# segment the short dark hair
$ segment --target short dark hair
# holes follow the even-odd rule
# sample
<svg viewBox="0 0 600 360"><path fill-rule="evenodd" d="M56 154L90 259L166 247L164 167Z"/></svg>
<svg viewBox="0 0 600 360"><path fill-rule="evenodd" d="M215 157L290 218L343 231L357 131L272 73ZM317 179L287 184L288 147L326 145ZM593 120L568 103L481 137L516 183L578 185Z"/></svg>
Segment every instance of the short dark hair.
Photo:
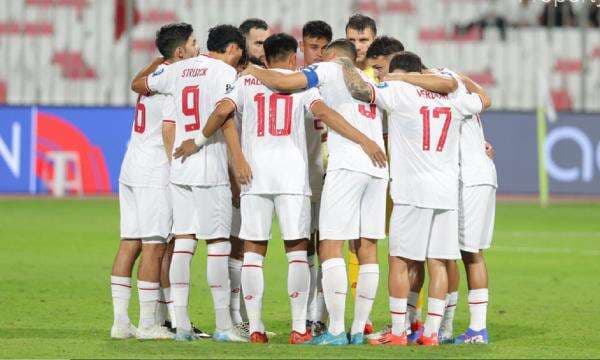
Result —
<svg viewBox="0 0 600 360"><path fill-rule="evenodd" d="M249 18L244 21L240 24L239 29L244 36L248 35L248 34L251 30L256 28L257 29L268 30L268 25L264 20L257 18Z"/></svg>
<svg viewBox="0 0 600 360"><path fill-rule="evenodd" d="M398 40L392 37L388 36L380 36L375 39L371 44L368 49L366 55L367 58L375 58L381 56L386 56L394 54L399 52L404 51L404 47L402 43Z"/></svg>
<svg viewBox="0 0 600 360"><path fill-rule="evenodd" d="M419 56L411 52L406 51L402 51L393 57L390 63L389 68L389 73L393 72L398 69L403 70L407 72L421 72L423 68L423 65Z"/></svg>
<svg viewBox="0 0 600 360"><path fill-rule="evenodd" d="M339 38L341 39L337 39L332 42L327 46L327 50L333 49L337 49L340 50L346 54L352 61L356 61L357 53L357 51L355 45L350 41L344 38Z"/></svg>
<svg viewBox="0 0 600 360"><path fill-rule="evenodd" d="M231 25L219 25L209 29L207 43L207 50L219 53L224 53L228 45L233 43L238 45L241 49L245 49L245 39L239 29Z"/></svg>
<svg viewBox="0 0 600 360"><path fill-rule="evenodd" d="M377 29L375 21L370 17L360 14L353 14L349 19L347 25L346 23L345 32L349 29L353 29L357 30L361 32L365 30L366 28L370 28L375 36L377 35Z"/></svg>
<svg viewBox="0 0 600 360"><path fill-rule="evenodd" d="M283 33L279 33L270 36L266 39L263 45L266 59L268 63L269 62L283 58L285 56L287 56L291 53L297 53L298 44L297 40L293 36Z"/></svg>
<svg viewBox="0 0 600 360"><path fill-rule="evenodd" d="M166 58L171 58L176 48L185 44L193 32L193 28L192 25L185 23L174 23L172 24L164 25L157 31L156 36L155 44L162 56Z"/></svg>
<svg viewBox="0 0 600 360"><path fill-rule="evenodd" d="M302 32L302 38L324 38L329 43L332 39L332 30L330 25L323 21L316 20L314 21L310 21L306 23L303 27Z"/></svg>

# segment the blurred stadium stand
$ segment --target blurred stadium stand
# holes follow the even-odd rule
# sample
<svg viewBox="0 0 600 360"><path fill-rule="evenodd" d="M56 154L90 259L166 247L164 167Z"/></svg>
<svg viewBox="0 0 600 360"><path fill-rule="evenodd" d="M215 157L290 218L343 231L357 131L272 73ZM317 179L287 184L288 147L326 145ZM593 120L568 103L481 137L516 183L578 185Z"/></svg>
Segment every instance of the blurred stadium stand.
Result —
<svg viewBox="0 0 600 360"><path fill-rule="evenodd" d="M207 29L215 24L224 23L238 24L248 17L262 17L277 31L286 31L300 38L303 22L320 18L333 26L335 38L344 36L344 26L349 16L358 11L377 19L380 34L389 34L402 40L407 48L420 54L429 66L444 66L466 73L488 88L494 100L494 109L528 111L537 107L537 74L540 58L548 59L551 65L550 88L556 108L563 111L600 112L600 33L597 6L592 0L577 1L558 11L552 11L553 2L508 0L167 0L0 0L0 104L19 105L132 105L136 98L129 90L129 81L133 74L157 55L154 45L154 34L159 26L167 22L184 21L193 24L202 45L205 41ZM556 27L542 27L540 21L563 24Z"/></svg>

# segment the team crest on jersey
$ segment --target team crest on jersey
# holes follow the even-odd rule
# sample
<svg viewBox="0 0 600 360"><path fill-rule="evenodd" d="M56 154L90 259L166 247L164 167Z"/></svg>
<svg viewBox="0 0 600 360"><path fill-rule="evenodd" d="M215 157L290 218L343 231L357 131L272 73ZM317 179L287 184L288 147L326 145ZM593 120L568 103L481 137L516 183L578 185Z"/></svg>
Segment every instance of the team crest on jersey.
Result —
<svg viewBox="0 0 600 360"><path fill-rule="evenodd" d="M383 82L376 84L376 87L380 88L384 88L388 87L388 83L386 82Z"/></svg>
<svg viewBox="0 0 600 360"><path fill-rule="evenodd" d="M153 78L155 76L157 76L163 73L164 72L164 68L159 69L161 70L156 71L152 74Z"/></svg>

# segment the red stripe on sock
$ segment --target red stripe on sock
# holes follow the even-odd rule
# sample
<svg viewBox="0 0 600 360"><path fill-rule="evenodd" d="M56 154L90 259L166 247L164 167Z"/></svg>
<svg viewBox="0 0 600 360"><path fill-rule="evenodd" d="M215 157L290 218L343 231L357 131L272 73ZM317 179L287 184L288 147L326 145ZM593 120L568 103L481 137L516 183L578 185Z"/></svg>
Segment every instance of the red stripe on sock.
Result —
<svg viewBox="0 0 600 360"><path fill-rule="evenodd" d="M479 302L469 302L470 305L485 304L489 303L487 302L489 301L481 301Z"/></svg>
<svg viewBox="0 0 600 360"><path fill-rule="evenodd" d="M432 316L443 317L443 314L431 313L426 314L429 316Z"/></svg>
<svg viewBox="0 0 600 360"><path fill-rule="evenodd" d="M207 256L212 257L228 257L231 255L229 254L207 254Z"/></svg>
<svg viewBox="0 0 600 360"><path fill-rule="evenodd" d="M174 251L173 254L185 254L194 255L194 252L184 251Z"/></svg>
<svg viewBox="0 0 600 360"><path fill-rule="evenodd" d="M151 290L153 291L161 289L159 288L142 288L138 287L138 290L151 291Z"/></svg>
<svg viewBox="0 0 600 360"><path fill-rule="evenodd" d="M247 265L242 265L242 267L251 267L262 268L262 266L258 265L249 264Z"/></svg>
<svg viewBox="0 0 600 360"><path fill-rule="evenodd" d="M289 264L296 263L303 263L308 264L308 262L307 261L299 260L293 260L289 262Z"/></svg>
<svg viewBox="0 0 600 360"><path fill-rule="evenodd" d="M398 315L406 315L406 312L398 312L390 311L391 314Z"/></svg>
<svg viewBox="0 0 600 360"><path fill-rule="evenodd" d="M115 285L124 287L131 288L131 286L129 285L114 283L111 282L111 285Z"/></svg>

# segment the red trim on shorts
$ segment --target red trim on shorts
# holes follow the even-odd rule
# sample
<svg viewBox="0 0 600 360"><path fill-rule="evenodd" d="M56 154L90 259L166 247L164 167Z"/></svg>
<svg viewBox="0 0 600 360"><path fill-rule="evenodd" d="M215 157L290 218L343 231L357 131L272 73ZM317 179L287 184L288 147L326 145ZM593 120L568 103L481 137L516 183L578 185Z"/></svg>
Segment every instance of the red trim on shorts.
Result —
<svg viewBox="0 0 600 360"><path fill-rule="evenodd" d="M111 282L111 285L123 286L124 287L131 288L131 286L129 285L114 283Z"/></svg>
<svg viewBox="0 0 600 360"><path fill-rule="evenodd" d="M179 253L184 254L194 255L194 252L184 251L173 251L173 254Z"/></svg>
<svg viewBox="0 0 600 360"><path fill-rule="evenodd" d="M443 314L432 313L428 312L427 315L430 316L443 317Z"/></svg>

